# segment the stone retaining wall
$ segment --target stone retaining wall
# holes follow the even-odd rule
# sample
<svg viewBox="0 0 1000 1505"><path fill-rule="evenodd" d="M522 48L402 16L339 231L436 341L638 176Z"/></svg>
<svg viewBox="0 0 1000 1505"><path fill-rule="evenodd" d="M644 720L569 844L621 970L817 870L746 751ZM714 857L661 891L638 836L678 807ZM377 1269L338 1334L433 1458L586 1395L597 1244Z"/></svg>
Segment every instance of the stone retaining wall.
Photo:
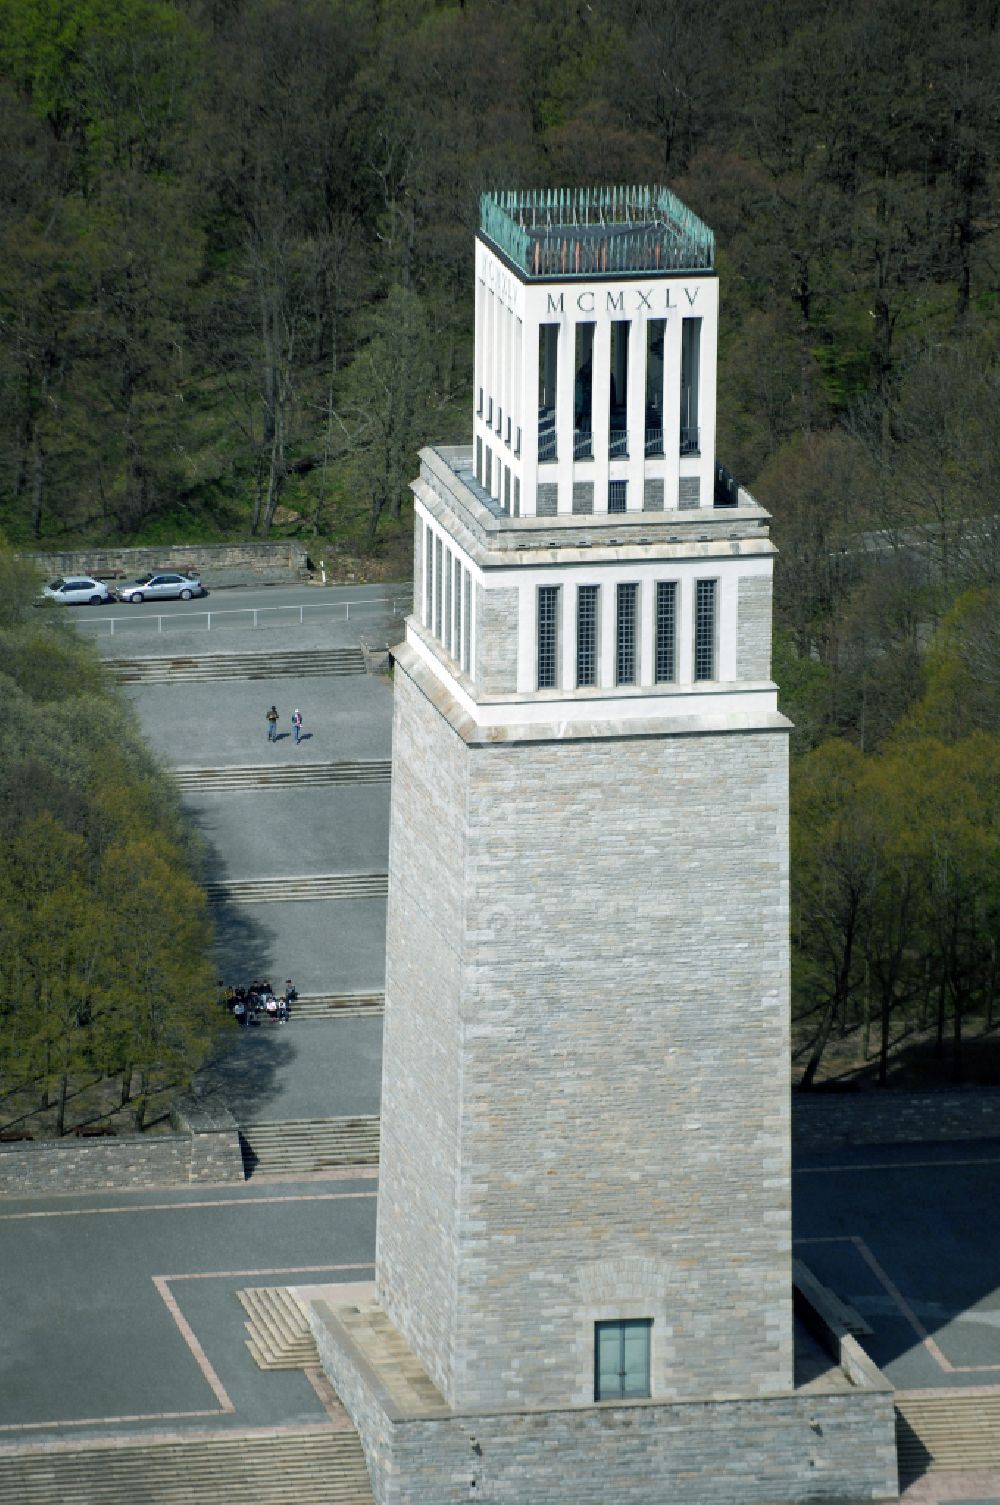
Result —
<svg viewBox="0 0 1000 1505"><path fill-rule="evenodd" d="M854 1094L793 1094L792 1122L794 1147L800 1150L825 1150L850 1145L930 1142L1000 1138L1000 1088L978 1088L949 1091L914 1092L876 1091Z"/></svg>
<svg viewBox="0 0 1000 1505"><path fill-rule="evenodd" d="M302 543L289 541L251 542L227 545L170 545L134 548L112 548L20 554L21 558L33 563L49 578L59 575L88 574L98 578L120 574L132 579L146 570L171 569L184 573L192 570L206 577L209 584L212 570L244 569L253 574L263 575L283 570L297 575L306 569L307 549Z"/></svg>
<svg viewBox="0 0 1000 1505"><path fill-rule="evenodd" d="M110 1137L28 1141L0 1145L0 1196L26 1196L119 1189L141 1189L189 1183L243 1182L244 1173L237 1125L226 1109L186 1101L174 1107L175 1133L137 1134Z"/></svg>
<svg viewBox="0 0 1000 1505"><path fill-rule="evenodd" d="M334 1307L318 1302L309 1304L310 1320L322 1363L360 1435L377 1505L458 1505L469 1500L515 1502L519 1505L604 1505L608 1499L636 1505L659 1499L677 1505L778 1505L782 1502L896 1501L898 1492L892 1388L879 1376L872 1386L807 1391L749 1399L587 1406L575 1408L405 1414L393 1396L394 1378L376 1371L360 1353Z"/></svg>

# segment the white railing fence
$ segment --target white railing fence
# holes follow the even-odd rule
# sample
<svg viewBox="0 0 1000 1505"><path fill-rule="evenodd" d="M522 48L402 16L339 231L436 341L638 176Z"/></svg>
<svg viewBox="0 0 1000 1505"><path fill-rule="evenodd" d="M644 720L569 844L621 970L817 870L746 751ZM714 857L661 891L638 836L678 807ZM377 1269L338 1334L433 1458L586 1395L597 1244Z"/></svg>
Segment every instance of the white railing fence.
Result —
<svg viewBox="0 0 1000 1505"><path fill-rule="evenodd" d="M310 603L294 606L253 607L198 610L181 610L165 613L132 610L126 615L96 617L88 615L76 617L76 625L104 630L109 637L138 628L164 632L164 621L168 624L166 632L192 629L217 630L226 627L249 627L256 629L268 626L304 625L314 620L324 620L347 621L368 615L400 615L412 609L412 594L404 596L359 598L353 601Z"/></svg>

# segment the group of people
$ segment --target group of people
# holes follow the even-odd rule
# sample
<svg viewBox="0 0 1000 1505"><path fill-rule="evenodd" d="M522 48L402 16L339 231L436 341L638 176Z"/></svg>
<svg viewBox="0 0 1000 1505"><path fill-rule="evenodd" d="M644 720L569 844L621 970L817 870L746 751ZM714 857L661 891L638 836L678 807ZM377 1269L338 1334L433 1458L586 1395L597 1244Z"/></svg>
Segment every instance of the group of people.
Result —
<svg viewBox="0 0 1000 1505"><path fill-rule="evenodd" d="M279 740L278 725L280 718L276 706L272 705L266 713L267 731L268 742ZM303 719L301 711L297 707L293 712L291 718L292 730L295 744L299 743L302 733Z"/></svg>
<svg viewBox="0 0 1000 1505"><path fill-rule="evenodd" d="M256 980L244 986L233 987L222 985L222 1001L232 1014L240 1027L248 1027L262 1014L275 1022L287 1022L289 1017L289 1006L298 995L291 979L287 979L282 993L276 995L269 980Z"/></svg>

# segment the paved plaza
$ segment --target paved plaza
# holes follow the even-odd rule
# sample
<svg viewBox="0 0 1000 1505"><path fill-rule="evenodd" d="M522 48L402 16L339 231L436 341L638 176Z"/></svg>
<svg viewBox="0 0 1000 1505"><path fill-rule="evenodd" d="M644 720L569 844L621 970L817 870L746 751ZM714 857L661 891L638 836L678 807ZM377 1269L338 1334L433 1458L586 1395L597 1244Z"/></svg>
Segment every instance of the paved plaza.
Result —
<svg viewBox="0 0 1000 1505"><path fill-rule="evenodd" d="M253 1179L245 1185L7 1200L0 1204L0 1262L5 1273L0 1349L0 1449L132 1433L313 1426L330 1419L330 1397L302 1371L262 1372L248 1353L238 1291L248 1286L364 1282L373 1271L376 1180L364 1172L349 1170L299 1179ZM900 1391L1000 1394L1000 1142L840 1150L797 1157L794 1178L794 1252L871 1327L861 1344ZM386 679L359 675L131 686L127 692L155 749L169 766L209 767L384 759L391 755L392 690ZM236 879L387 870L389 786L347 784L186 794L183 801L205 843L211 878ZM236 1033L201 1078L245 1122L374 1114L380 1102L381 1020L377 1017L310 1019ZM293 976L302 992L373 992L384 986L385 900L353 899L217 905L219 967L226 979ZM911 1505L1000 1505L1000 1476L968 1473L927 1475L908 1489ZM310 738L296 749L290 737L268 746L262 715L273 700L286 720L295 704L302 708ZM233 651L262 645L245 634L228 639Z"/></svg>
<svg viewBox="0 0 1000 1505"><path fill-rule="evenodd" d="M4 1202L0 1210L0 1262L5 1272L5 1308L0 1362L0 1446L133 1431L291 1425L323 1419L323 1400L302 1372L268 1373L258 1370L244 1345L244 1312L234 1293L247 1285L352 1283L372 1278L376 1182L361 1174L345 1172L303 1180L139 1193L110 1193ZM850 1151L804 1160L795 1173L796 1252L872 1325L862 1343L898 1387L907 1390L974 1388L988 1394L1000 1384L1000 1146L976 1144ZM998 1501L1000 1478L982 1479L976 1493L953 1493L960 1475L933 1475L913 1486L912 1500ZM322 1026L332 1035L346 1026Z"/></svg>
<svg viewBox="0 0 1000 1505"><path fill-rule="evenodd" d="M272 1373L259 1370L245 1347L244 1311L235 1293L246 1286L357 1282L372 1279L376 1183L364 1175L284 1183L34 1199L29 1202L6 1200L0 1206L0 1262L4 1271L4 1317L0 1347L0 1445L75 1440L101 1435L177 1428L198 1431L324 1421L324 1400L302 1371Z"/></svg>

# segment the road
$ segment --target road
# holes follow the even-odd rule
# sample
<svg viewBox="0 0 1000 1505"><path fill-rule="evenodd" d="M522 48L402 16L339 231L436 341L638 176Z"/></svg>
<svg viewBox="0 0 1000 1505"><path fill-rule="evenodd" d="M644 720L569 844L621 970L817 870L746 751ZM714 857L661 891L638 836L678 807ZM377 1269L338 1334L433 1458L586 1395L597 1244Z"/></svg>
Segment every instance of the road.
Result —
<svg viewBox="0 0 1000 1505"><path fill-rule="evenodd" d="M206 596L186 601L172 599L135 605L122 602L100 607L78 606L63 608L81 631L98 638L106 651L114 638L116 651L136 640L151 641L153 635L182 633L186 636L229 628L244 630L267 627L317 626L358 620L369 621L408 610L413 588L407 583L395 583L329 587L302 585L233 587L209 592Z"/></svg>

